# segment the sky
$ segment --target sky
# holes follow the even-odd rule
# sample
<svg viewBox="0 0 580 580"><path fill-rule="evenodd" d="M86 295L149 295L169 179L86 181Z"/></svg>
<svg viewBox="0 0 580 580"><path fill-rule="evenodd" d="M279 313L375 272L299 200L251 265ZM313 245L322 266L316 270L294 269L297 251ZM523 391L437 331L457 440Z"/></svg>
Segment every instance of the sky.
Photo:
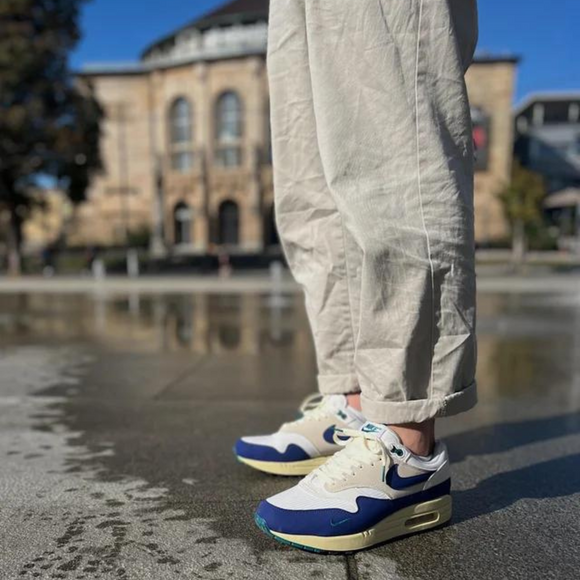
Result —
<svg viewBox="0 0 580 580"><path fill-rule="evenodd" d="M519 101L532 92L580 90L580 0L479 0L480 26L479 52L495 54L514 54L522 58L518 73L515 101ZM81 25L84 37L72 56L72 65L77 69L88 63L137 61L142 49L152 42L221 4L226 0L91 0L83 10Z"/></svg>

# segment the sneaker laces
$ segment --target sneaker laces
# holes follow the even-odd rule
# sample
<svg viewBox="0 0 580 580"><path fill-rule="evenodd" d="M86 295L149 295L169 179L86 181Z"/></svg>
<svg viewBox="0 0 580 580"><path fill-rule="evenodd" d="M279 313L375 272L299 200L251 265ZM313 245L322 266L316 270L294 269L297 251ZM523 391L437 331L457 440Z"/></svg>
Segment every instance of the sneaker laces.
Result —
<svg viewBox="0 0 580 580"><path fill-rule="evenodd" d="M359 430L335 428L334 441L345 448L337 453L313 473L313 477L320 478L322 482L331 484L346 481L348 476L355 476L356 470L368 466L373 466L376 461L381 461L382 471L381 479L385 480L386 470L393 461L391 452L380 438L375 434L367 433ZM338 437L350 437L345 440Z"/></svg>
<svg viewBox="0 0 580 580"><path fill-rule="evenodd" d="M319 420L328 417L329 413L329 397L319 394L314 394L305 398L300 407L301 416L295 420L287 423L284 425L292 425L299 424L307 420Z"/></svg>
<svg viewBox="0 0 580 580"><path fill-rule="evenodd" d="M324 395L319 393L315 393L306 397L303 401L299 408L300 412L304 414L306 412L314 409L324 402Z"/></svg>

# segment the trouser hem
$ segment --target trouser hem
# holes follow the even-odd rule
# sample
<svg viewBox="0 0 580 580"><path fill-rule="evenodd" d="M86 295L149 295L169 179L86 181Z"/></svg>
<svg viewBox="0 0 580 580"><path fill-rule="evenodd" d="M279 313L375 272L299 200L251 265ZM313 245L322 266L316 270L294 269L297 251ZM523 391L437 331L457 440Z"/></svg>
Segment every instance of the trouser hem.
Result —
<svg viewBox="0 0 580 580"><path fill-rule="evenodd" d="M451 416L467 411L477 404L477 388L475 380L471 385L446 397L402 402L390 402L373 400L362 394L361 398L362 412L369 421L386 424L419 423L438 417Z"/></svg>
<svg viewBox="0 0 580 580"><path fill-rule="evenodd" d="M338 394L352 394L359 393L360 389L356 375L352 374L342 374L340 375L318 375L318 383L320 392L325 395Z"/></svg>

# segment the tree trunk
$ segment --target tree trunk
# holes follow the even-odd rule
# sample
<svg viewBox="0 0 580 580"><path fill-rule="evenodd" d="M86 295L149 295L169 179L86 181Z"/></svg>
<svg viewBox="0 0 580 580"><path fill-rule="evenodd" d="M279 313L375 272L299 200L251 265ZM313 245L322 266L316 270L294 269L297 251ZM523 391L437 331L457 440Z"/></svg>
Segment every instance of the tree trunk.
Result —
<svg viewBox="0 0 580 580"><path fill-rule="evenodd" d="M21 220L17 213L17 209L15 207L11 207L7 240L8 252L8 274L12 276L19 276L21 273L21 248L22 232L21 228L22 224Z"/></svg>
<svg viewBox="0 0 580 580"><path fill-rule="evenodd" d="M517 267L522 266L525 260L526 248L526 242L525 227L522 220L518 220L514 222L513 231L512 256L513 263Z"/></svg>

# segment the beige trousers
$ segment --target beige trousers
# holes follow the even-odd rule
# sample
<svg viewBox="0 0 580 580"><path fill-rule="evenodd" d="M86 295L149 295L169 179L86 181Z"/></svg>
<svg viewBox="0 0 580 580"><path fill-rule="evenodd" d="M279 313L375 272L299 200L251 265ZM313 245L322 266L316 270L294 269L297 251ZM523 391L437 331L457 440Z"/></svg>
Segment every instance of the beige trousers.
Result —
<svg viewBox="0 0 580 580"><path fill-rule="evenodd" d="M317 354L320 390L324 394L362 392L363 411L369 420L386 423L418 422L467 410L476 403L475 368L476 364L473 188L473 142L464 75L473 57L477 36L476 0L271 0L267 59L270 87L276 219L286 257L297 281L303 286Z"/></svg>

